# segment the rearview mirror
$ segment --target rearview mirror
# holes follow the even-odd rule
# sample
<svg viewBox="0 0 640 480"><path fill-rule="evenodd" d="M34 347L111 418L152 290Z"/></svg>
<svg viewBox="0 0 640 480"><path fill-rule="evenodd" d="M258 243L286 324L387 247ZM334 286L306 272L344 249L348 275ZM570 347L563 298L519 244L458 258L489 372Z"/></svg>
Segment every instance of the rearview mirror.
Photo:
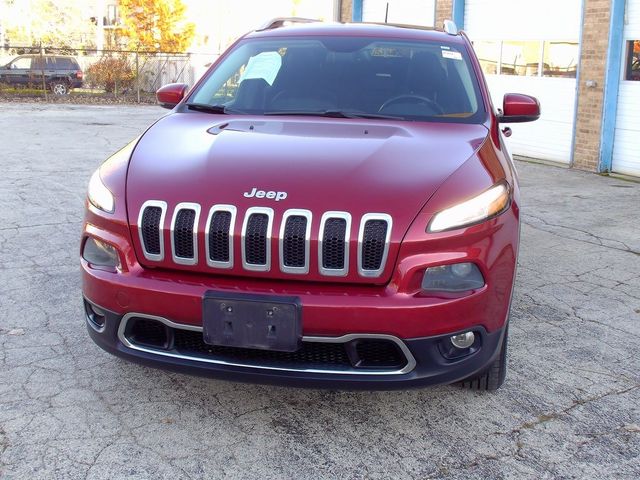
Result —
<svg viewBox="0 0 640 480"><path fill-rule="evenodd" d="M171 109L175 107L184 97L188 89L188 85L181 83L174 83L165 85L158 90L157 89L156 95L158 103L164 108Z"/></svg>
<svg viewBox="0 0 640 480"><path fill-rule="evenodd" d="M531 96L522 94L509 93L504 96L503 105L503 111L501 115L499 115L498 120L501 123L518 123L535 121L539 119L541 111L539 101L535 98Z"/></svg>

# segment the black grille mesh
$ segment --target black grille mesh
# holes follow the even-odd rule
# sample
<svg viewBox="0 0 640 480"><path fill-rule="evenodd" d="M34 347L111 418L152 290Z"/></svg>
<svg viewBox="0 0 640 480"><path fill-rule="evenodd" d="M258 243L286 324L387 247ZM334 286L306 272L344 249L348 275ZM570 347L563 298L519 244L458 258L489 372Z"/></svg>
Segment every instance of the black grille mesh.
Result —
<svg viewBox="0 0 640 480"><path fill-rule="evenodd" d="M194 258L194 243L193 230L196 213L194 210L188 209L181 209L177 214L173 233L174 237L175 256L183 258Z"/></svg>
<svg viewBox="0 0 640 480"><path fill-rule="evenodd" d="M325 223L323 235L322 256L322 262L323 268L330 269L344 269L346 220L342 218L328 218Z"/></svg>
<svg viewBox="0 0 640 480"><path fill-rule="evenodd" d="M286 267L303 267L306 265L305 250L305 240L307 225L307 218L303 216L291 216L287 218L284 232L283 245L283 262Z"/></svg>
<svg viewBox="0 0 640 480"><path fill-rule="evenodd" d="M373 340L357 341L356 347L357 355L359 362L359 366L363 367L380 368L401 367L406 365L406 358L395 343L387 340Z"/></svg>
<svg viewBox="0 0 640 480"><path fill-rule="evenodd" d="M142 235L144 247L147 253L157 255L161 254L160 241L160 221L162 213L162 209L159 207L151 206L144 209L141 223Z"/></svg>
<svg viewBox="0 0 640 480"><path fill-rule="evenodd" d="M127 334L127 338L131 339L134 343L159 347L164 347L167 343L168 338L167 337L168 330L163 324L155 320L142 318L138 318L131 322Z"/></svg>
<svg viewBox="0 0 640 480"><path fill-rule="evenodd" d="M209 247L209 256L210 260L218 262L228 262L230 258L229 243L229 235L232 214L227 211L215 211L211 219L209 231L209 239L208 243Z"/></svg>
<svg viewBox="0 0 640 480"><path fill-rule="evenodd" d="M326 366L347 367L351 366L344 344L334 343L319 343L303 342L301 349L295 352L286 352L219 346L215 346L204 343L202 333L175 329L174 349L183 354L196 353L200 356L209 356L224 360L240 362L254 362L259 365L267 362L272 365L289 366L298 366L302 364L310 366Z"/></svg>
<svg viewBox="0 0 640 480"><path fill-rule="evenodd" d="M388 224L385 220L380 220L379 219L366 221L363 234L362 253L362 270L376 270L380 269L385 248L386 239Z"/></svg>
<svg viewBox="0 0 640 480"><path fill-rule="evenodd" d="M268 215L260 213L254 213L249 217L245 234L245 259L248 264L257 265L266 265L267 261L267 241Z"/></svg>

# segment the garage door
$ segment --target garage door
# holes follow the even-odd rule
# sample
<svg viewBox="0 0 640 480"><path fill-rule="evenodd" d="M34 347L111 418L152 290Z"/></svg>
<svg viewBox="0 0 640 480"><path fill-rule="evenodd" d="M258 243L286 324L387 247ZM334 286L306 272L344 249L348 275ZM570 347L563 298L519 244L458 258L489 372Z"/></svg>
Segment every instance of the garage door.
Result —
<svg viewBox="0 0 640 480"><path fill-rule="evenodd" d="M576 76L579 57L579 40L582 0L465 0L465 29L473 43L484 70L495 107L501 109L503 94L511 92L534 95L541 101L542 116L537 122L511 125L514 134L506 141L514 154L565 163L570 163L576 95Z"/></svg>
<svg viewBox="0 0 640 480"><path fill-rule="evenodd" d="M384 22L388 4L388 13L387 22L392 23L427 26L434 27L435 19L435 0L364 0L363 5L362 16L364 22Z"/></svg>
<svg viewBox="0 0 640 480"><path fill-rule="evenodd" d="M640 0L631 0L627 2L626 21L624 32L624 56L622 78L619 90L618 105L612 164L612 170L616 172L640 177Z"/></svg>

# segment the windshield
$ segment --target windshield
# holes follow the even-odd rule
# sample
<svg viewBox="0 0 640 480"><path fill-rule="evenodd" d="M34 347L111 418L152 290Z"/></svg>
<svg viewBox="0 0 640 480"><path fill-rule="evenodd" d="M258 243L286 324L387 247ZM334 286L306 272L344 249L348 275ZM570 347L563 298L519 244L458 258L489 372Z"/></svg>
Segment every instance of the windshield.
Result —
<svg viewBox="0 0 640 480"><path fill-rule="evenodd" d="M477 84L465 48L454 45L437 43L350 37L289 38L251 39L240 42L209 75L189 99L192 109L218 113L281 115L321 115L339 117L391 118L420 121L441 121L461 123L478 123L484 120L484 112Z"/></svg>

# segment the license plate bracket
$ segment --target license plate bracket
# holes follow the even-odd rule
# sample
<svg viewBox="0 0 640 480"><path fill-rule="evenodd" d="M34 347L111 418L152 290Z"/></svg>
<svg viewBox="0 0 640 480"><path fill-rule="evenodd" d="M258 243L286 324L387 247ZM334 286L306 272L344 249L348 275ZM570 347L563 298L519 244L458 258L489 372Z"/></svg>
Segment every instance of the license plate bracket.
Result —
<svg viewBox="0 0 640 480"><path fill-rule="evenodd" d="M301 347L302 337L302 307L299 297L249 294L207 291L203 299L203 338L205 343L218 346L222 346L290 352L295 352Z"/></svg>

